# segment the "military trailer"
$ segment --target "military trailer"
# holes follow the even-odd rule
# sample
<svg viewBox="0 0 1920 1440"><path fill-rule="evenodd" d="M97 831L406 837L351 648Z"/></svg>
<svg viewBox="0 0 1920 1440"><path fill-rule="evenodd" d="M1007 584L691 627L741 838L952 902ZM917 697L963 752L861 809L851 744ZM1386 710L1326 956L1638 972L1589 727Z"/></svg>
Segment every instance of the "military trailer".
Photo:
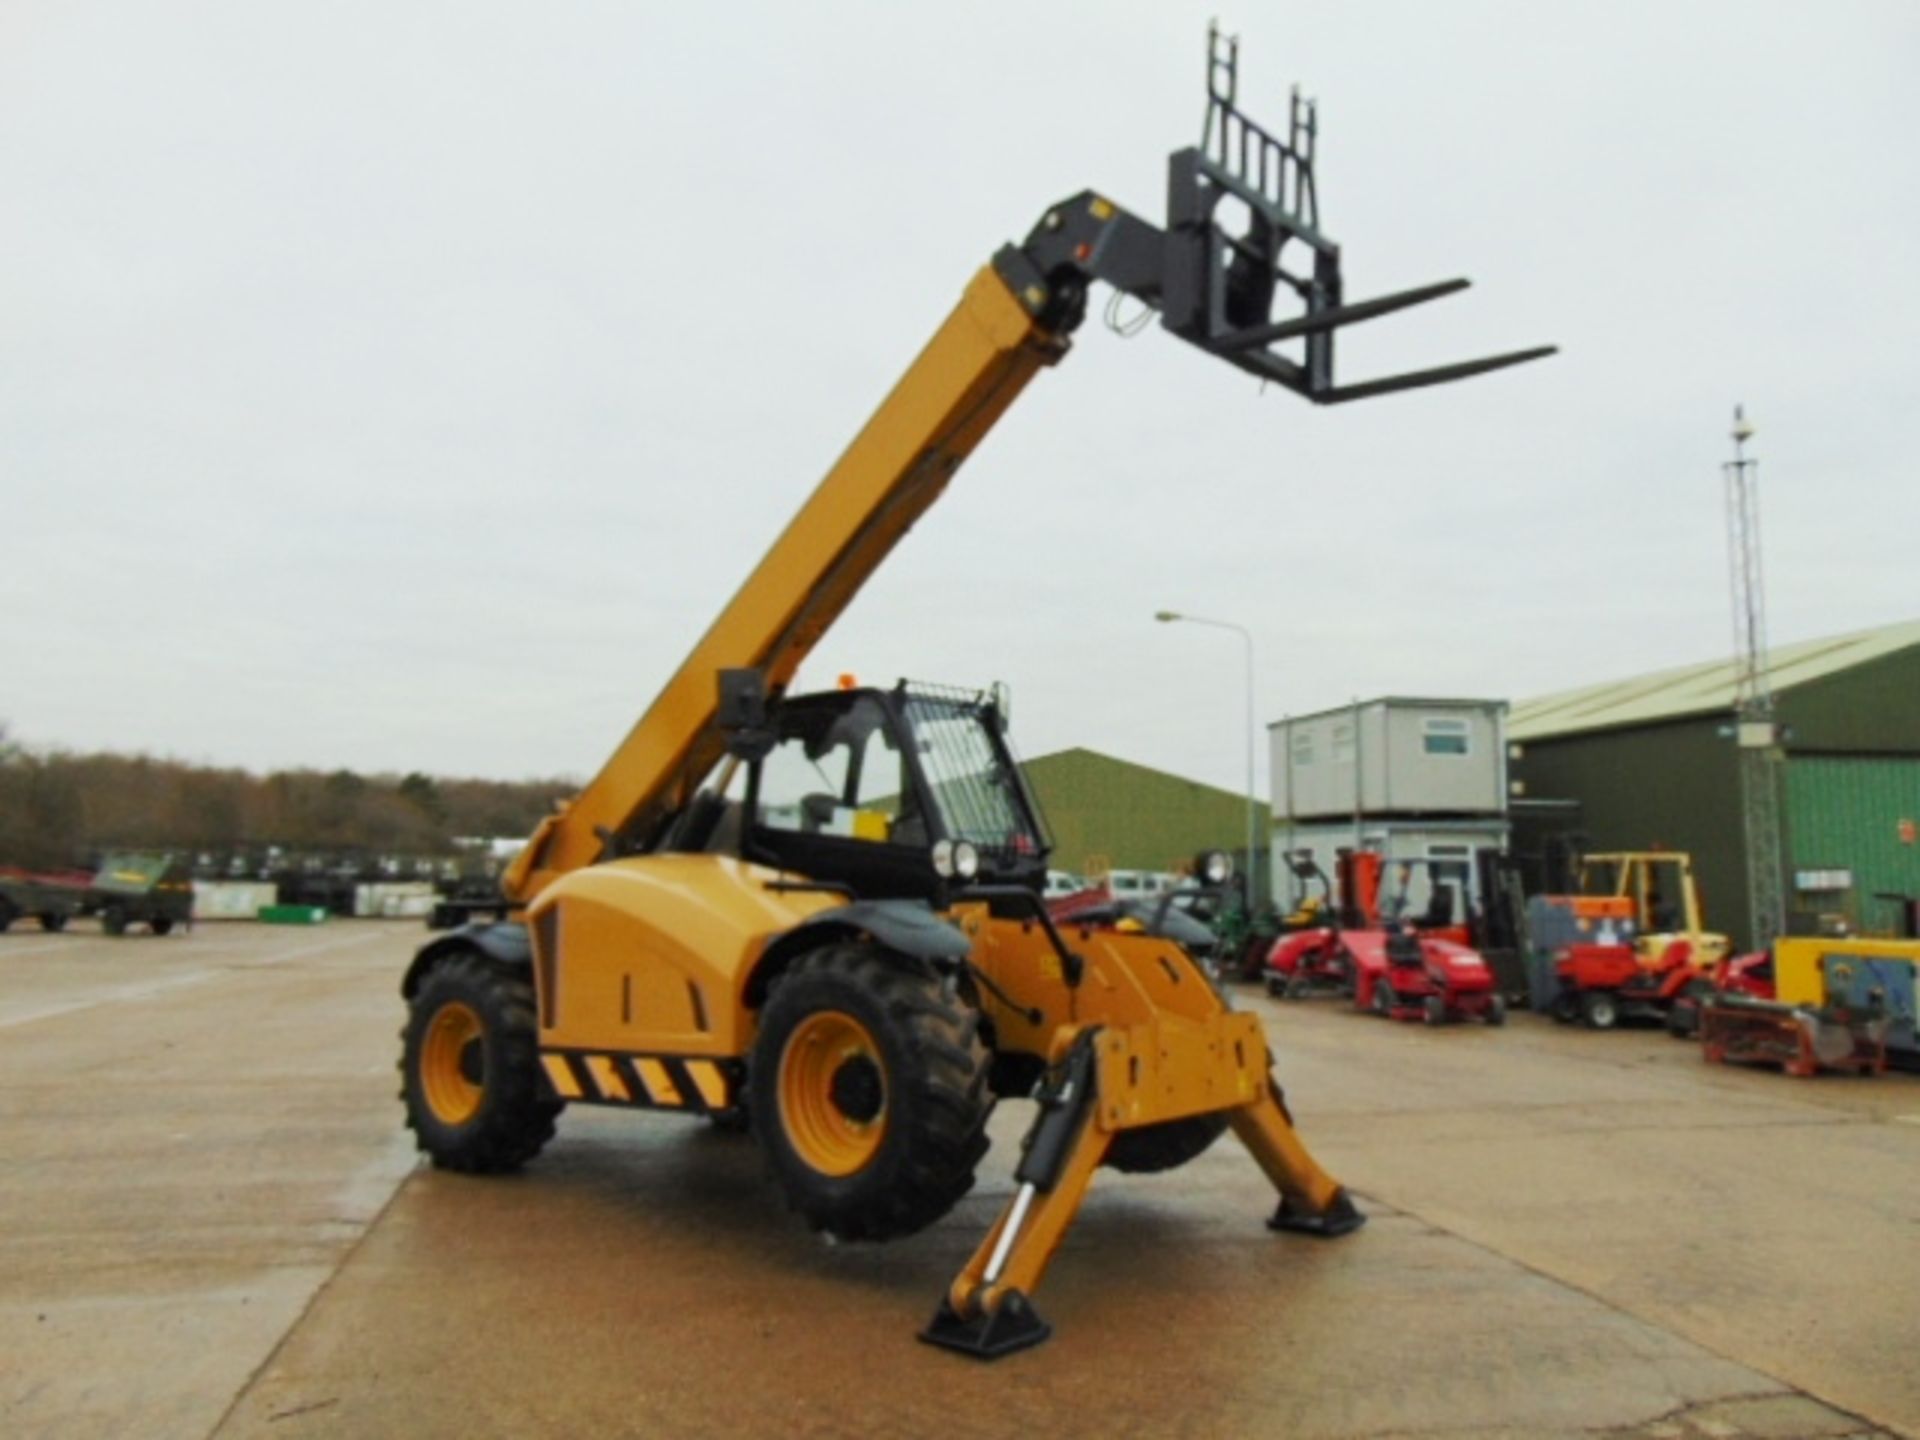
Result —
<svg viewBox="0 0 1920 1440"><path fill-rule="evenodd" d="M0 870L0 932L7 930L15 920L31 917L38 920L42 929L53 933L62 930L73 916L80 912L86 889L85 880L75 881L53 876L32 874L16 869Z"/></svg>
<svg viewBox="0 0 1920 1440"><path fill-rule="evenodd" d="M177 924L184 926L192 919L193 893L191 874L184 862L164 854L108 854L87 890L83 913L98 915L106 934L123 935L131 925L146 925L154 935L167 935Z"/></svg>

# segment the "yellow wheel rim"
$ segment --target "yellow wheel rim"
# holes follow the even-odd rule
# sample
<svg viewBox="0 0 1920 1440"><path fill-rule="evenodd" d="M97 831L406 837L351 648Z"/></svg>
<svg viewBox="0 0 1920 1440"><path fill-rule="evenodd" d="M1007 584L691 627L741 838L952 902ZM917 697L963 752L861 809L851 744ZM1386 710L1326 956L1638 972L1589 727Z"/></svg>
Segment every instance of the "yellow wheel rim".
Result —
<svg viewBox="0 0 1920 1440"><path fill-rule="evenodd" d="M478 1111L483 1095L482 1083L470 1077L480 1069L478 1049L484 1029L476 1012L465 1003L455 1001L442 1006L432 1017L421 1047L419 1063L421 1087L427 1104L441 1124L455 1126L466 1123Z"/></svg>
<svg viewBox="0 0 1920 1440"><path fill-rule="evenodd" d="M824 1011L808 1017L790 1034L780 1059L778 1094L783 1131L801 1159L818 1172L832 1176L852 1175L872 1161L886 1133L886 1081L880 1051L870 1032L858 1021L842 1012Z"/></svg>

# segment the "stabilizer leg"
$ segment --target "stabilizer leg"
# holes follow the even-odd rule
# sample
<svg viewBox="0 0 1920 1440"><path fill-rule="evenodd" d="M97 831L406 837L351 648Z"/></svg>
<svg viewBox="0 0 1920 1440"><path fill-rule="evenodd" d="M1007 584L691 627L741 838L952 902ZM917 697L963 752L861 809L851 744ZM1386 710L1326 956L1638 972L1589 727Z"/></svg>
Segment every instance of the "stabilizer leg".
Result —
<svg viewBox="0 0 1920 1440"><path fill-rule="evenodd" d="M1341 1185L1319 1167L1296 1133L1270 1076L1262 1096L1229 1112L1230 1125L1281 1194L1278 1207L1268 1222L1270 1228L1334 1238L1360 1228L1366 1220Z"/></svg>
<svg viewBox="0 0 1920 1440"><path fill-rule="evenodd" d="M1095 1122L1096 1070L1094 1046L1096 1027L1078 1033L1065 1059L1039 1097L1042 1109L1024 1143L1015 1196L956 1279L920 1339L986 1361L1041 1343L1052 1331L1028 1299L1079 1207L1111 1139Z"/></svg>

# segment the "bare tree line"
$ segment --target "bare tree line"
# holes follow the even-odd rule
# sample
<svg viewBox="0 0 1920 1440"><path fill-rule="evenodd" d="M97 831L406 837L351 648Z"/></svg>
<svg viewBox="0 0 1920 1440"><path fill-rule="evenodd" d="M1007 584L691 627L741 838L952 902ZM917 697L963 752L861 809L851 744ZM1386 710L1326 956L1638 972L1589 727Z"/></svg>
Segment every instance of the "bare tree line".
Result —
<svg viewBox="0 0 1920 1440"><path fill-rule="evenodd" d="M149 849L224 857L263 853L271 846L289 852L352 852L387 855L436 856L452 853L454 837L524 835L559 800L579 788L564 778L510 782L428 776L424 773L363 775L350 770L280 770L265 774L138 755L41 750L16 743L0 723L0 864L45 870L90 865L107 849Z"/></svg>

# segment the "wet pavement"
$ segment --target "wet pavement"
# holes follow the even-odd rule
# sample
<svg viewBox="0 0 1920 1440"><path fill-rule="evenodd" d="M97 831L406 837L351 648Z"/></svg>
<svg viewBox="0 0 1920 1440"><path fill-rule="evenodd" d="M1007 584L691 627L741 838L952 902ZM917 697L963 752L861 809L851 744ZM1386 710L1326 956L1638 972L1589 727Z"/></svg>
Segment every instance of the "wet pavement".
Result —
<svg viewBox="0 0 1920 1440"><path fill-rule="evenodd" d="M525 1175L489 1181L414 1168L393 1101L398 975L421 933L409 925L337 922L312 929L210 926L184 938L0 935L0 1434L11 1436L871 1435L937 1432L1232 1436L1920 1436L1920 1327L1907 1273L1920 1238L1920 1079L1785 1079L1713 1066L1658 1032L1591 1034L1520 1017L1504 1031L1396 1026L1320 1004L1288 1006L1244 994L1267 1018L1305 1139L1374 1217L1358 1235L1329 1243L1264 1231L1272 1195L1232 1138L1168 1176L1101 1176L1036 1299L1057 1332L1049 1344L989 1367L916 1344L912 1336L1005 1198L1028 1105L1003 1104L976 1192L922 1236L882 1247L829 1246L780 1207L751 1140L689 1121L576 1109Z"/></svg>

